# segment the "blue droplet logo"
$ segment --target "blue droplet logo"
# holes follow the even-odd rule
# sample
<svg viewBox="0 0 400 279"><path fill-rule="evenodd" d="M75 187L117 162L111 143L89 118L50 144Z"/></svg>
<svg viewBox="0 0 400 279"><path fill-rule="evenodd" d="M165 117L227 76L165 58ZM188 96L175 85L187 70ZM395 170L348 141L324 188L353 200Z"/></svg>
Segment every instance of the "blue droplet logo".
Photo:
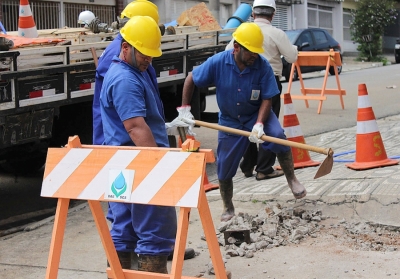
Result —
<svg viewBox="0 0 400 279"><path fill-rule="evenodd" d="M120 173L116 178L112 184L111 190L117 198L123 194L127 189L127 184L124 176L122 172L120 172Z"/></svg>

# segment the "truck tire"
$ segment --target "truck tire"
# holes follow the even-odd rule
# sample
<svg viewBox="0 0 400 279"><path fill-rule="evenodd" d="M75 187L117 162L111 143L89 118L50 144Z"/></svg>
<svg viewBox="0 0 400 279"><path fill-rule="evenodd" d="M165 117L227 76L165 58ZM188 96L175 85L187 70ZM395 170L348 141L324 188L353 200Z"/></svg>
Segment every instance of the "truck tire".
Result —
<svg viewBox="0 0 400 279"><path fill-rule="evenodd" d="M73 104L65 106L60 107L58 115L54 118L53 125L52 137L50 145L52 147L59 147L64 146L68 141L68 137L78 135L82 144L92 144L93 129L92 114L92 102L85 102L83 103Z"/></svg>
<svg viewBox="0 0 400 279"><path fill-rule="evenodd" d="M191 112L195 119L200 119L201 113L201 89L197 87L195 87L192 97L191 102Z"/></svg>
<svg viewBox="0 0 400 279"><path fill-rule="evenodd" d="M329 72L331 75L335 75L335 72L333 67L331 67L329 68ZM342 66L337 66L338 74L339 75L341 74L342 70ZM341 54L340 57L341 61L343 61L342 56Z"/></svg>
<svg viewBox="0 0 400 279"><path fill-rule="evenodd" d="M284 74L284 77L287 82L291 81L290 80L290 73L292 65L293 64L288 64L289 66L288 65L287 70ZM297 81L298 80L298 76L297 69L294 69L294 73L292 79L293 81Z"/></svg>
<svg viewBox="0 0 400 279"><path fill-rule="evenodd" d="M9 158L4 162L0 164L1 169L8 173L12 173L22 175L31 174L37 172L45 165L47 152L38 150L27 156L28 157L17 156L14 158Z"/></svg>
<svg viewBox="0 0 400 279"><path fill-rule="evenodd" d="M171 148L175 148L177 147L177 143L176 136L169 136L168 135L169 145Z"/></svg>

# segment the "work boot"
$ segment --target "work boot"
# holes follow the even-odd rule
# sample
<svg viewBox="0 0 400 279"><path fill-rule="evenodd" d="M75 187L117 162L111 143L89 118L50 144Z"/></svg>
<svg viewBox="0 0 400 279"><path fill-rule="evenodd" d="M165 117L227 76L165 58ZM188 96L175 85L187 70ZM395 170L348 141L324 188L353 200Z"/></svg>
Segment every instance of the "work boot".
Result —
<svg viewBox="0 0 400 279"><path fill-rule="evenodd" d="M221 216L221 221L224 222L228 221L235 215L234 211L234 207L232 202L233 194L233 183L232 179L228 179L226 180L219 180L219 184L220 192L223 203L223 212Z"/></svg>
<svg viewBox="0 0 400 279"><path fill-rule="evenodd" d="M167 265L167 256L144 255L139 255L138 262L138 269L139 271L152 272L164 274L168 274Z"/></svg>
<svg viewBox="0 0 400 279"><path fill-rule="evenodd" d="M126 252L121 252L117 251L117 255L121 265L122 269L137 270L138 270L138 257L136 253ZM108 260L107 262L107 266L110 267Z"/></svg>
<svg viewBox="0 0 400 279"><path fill-rule="evenodd" d="M291 149L289 152L276 154L281 167L284 173L290 188L293 194L296 199L300 199L306 196L307 193L305 188L297 179L294 173L294 166Z"/></svg>
<svg viewBox="0 0 400 279"><path fill-rule="evenodd" d="M184 260L191 259L195 257L195 250L192 248L187 248L185 249ZM173 260L173 256L174 252L173 250L170 255L168 257L168 261L172 261Z"/></svg>

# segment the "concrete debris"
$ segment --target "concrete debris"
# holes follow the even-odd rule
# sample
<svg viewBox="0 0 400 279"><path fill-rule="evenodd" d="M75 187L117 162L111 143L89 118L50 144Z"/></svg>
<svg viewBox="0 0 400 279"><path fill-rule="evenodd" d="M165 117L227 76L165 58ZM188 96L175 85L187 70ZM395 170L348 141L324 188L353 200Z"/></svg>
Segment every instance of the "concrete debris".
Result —
<svg viewBox="0 0 400 279"><path fill-rule="evenodd" d="M269 204L257 214L254 217L246 213L240 213L227 222L223 222L217 226L217 235L219 244L225 247L224 257L227 259L233 257L244 257L249 258L254 257L254 253L259 252L276 247L299 243L309 238L315 239L312 241L318 241L318 237L332 237L337 241L346 242L351 249L369 251L384 251L388 252L400 249L400 228L391 226L386 227L378 224L370 224L363 222L350 222L343 219L338 221L336 217L324 216L321 210L306 210L299 207L293 209L289 207L284 208L278 203L274 204ZM233 232L240 232L248 230L249 236L247 242L241 241L234 237ZM224 240L224 235L229 236Z"/></svg>

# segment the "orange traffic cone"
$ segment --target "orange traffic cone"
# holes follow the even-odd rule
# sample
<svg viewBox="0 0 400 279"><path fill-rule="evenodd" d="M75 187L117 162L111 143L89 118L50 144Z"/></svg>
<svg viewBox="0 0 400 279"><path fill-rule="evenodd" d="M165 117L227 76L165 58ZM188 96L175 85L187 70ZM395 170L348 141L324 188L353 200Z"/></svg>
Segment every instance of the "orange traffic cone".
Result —
<svg viewBox="0 0 400 279"><path fill-rule="evenodd" d="M206 171L203 180L203 184L205 191L206 192L217 189L219 189L219 185L217 184L210 183L208 179L208 178ZM181 149L182 145L182 141L180 137L178 137L178 145ZM195 137L190 135L186 135L187 139L190 139L195 140Z"/></svg>
<svg viewBox="0 0 400 279"><path fill-rule="evenodd" d="M291 93L284 93L284 112L283 127L288 140L300 143L305 143L305 139L301 130L300 124L295 111L290 94ZM292 151L293 158L294 164L294 168L302 168L306 167L317 166L321 163L316 161L311 160L310 156L307 150L291 147Z"/></svg>
<svg viewBox="0 0 400 279"><path fill-rule="evenodd" d="M18 29L18 35L22 37L31 38L37 38L38 36L38 32L35 23L28 0L20 0L19 14Z"/></svg>
<svg viewBox="0 0 400 279"><path fill-rule="evenodd" d="M356 147L356 158L354 163L346 164L347 167L357 170L361 170L373 168L398 164L399 161L388 158L384 146L377 124L376 119L369 100L367 89L365 84L359 84L358 89L358 105L357 124Z"/></svg>

